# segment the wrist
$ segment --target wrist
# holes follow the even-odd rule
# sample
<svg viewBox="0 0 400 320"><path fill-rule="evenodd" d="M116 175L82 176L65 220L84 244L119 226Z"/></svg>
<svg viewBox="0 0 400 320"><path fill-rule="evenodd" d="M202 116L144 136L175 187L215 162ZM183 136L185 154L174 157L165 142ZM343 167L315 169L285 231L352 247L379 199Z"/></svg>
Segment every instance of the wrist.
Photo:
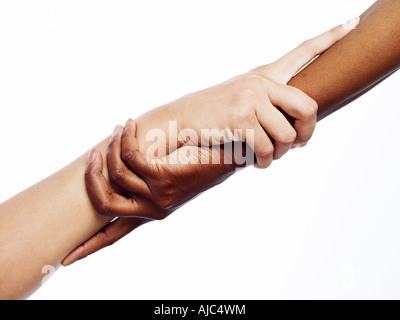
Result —
<svg viewBox="0 0 400 320"><path fill-rule="evenodd" d="M184 121L184 112L174 103L169 103L148 112L135 120L137 127L137 140L139 144L140 151L145 154L150 146L157 143L160 147L164 139L166 146L166 155L167 155L183 145L178 138L180 129L185 125L186 121Z"/></svg>

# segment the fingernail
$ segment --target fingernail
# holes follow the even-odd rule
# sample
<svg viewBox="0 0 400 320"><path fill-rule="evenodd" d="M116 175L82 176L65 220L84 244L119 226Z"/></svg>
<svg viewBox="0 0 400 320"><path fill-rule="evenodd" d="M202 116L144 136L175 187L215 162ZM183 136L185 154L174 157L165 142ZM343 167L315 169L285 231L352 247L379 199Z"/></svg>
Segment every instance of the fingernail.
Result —
<svg viewBox="0 0 400 320"><path fill-rule="evenodd" d="M128 119L126 123L125 128L129 128L131 125L132 119Z"/></svg>
<svg viewBox="0 0 400 320"><path fill-rule="evenodd" d="M82 254L80 253L84 250L80 247L76 249L75 248L74 252L63 261L62 264L65 267L70 266L76 262L84 258L76 258L78 257Z"/></svg>
<svg viewBox="0 0 400 320"><path fill-rule="evenodd" d="M296 149L300 147L299 145L294 145L291 147L292 150Z"/></svg>
<svg viewBox="0 0 400 320"><path fill-rule="evenodd" d="M360 17L356 17L356 18L351 19L344 24L342 25L344 29L348 30L355 29L356 29L356 28L360 21Z"/></svg>
<svg viewBox="0 0 400 320"><path fill-rule="evenodd" d="M62 266L66 267L70 266L75 262L71 260L72 261L68 260L66 260L62 262Z"/></svg>
<svg viewBox="0 0 400 320"><path fill-rule="evenodd" d="M88 160L90 161L88 162L93 162L95 161L97 157L97 153L95 149L92 149L89 154Z"/></svg>
<svg viewBox="0 0 400 320"><path fill-rule="evenodd" d="M117 125L114 130L112 136L113 137L114 137L119 133L120 127L121 126Z"/></svg>

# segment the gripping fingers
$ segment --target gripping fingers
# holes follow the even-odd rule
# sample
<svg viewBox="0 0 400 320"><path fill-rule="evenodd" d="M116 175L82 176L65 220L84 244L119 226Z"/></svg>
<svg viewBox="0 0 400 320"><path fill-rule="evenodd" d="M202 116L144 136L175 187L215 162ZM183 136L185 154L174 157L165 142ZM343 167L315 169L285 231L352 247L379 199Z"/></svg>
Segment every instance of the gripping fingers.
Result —
<svg viewBox="0 0 400 320"><path fill-rule="evenodd" d="M297 135L295 130L282 113L268 101L265 105L257 107L256 111L259 122L268 134L273 140L274 152L274 160L279 159L289 151L292 145L295 140Z"/></svg>
<svg viewBox="0 0 400 320"><path fill-rule="evenodd" d="M270 94L271 102L276 106L278 106L290 116L295 119L294 128L296 130L297 136L293 144L296 145L300 145L305 143L311 139L316 126L318 105L315 101L300 90L293 87L281 85L276 85Z"/></svg>
<svg viewBox="0 0 400 320"><path fill-rule="evenodd" d="M125 217L140 216L141 214L139 206L135 200L126 198L118 194L112 193L102 172L103 164L101 153L96 150L91 150L89 157L89 161L85 173L85 181L88 194L92 203L98 212L104 215L113 216L120 216Z"/></svg>
<svg viewBox="0 0 400 320"><path fill-rule="evenodd" d="M122 134L124 129L120 126L117 126L114 131L111 139L109 145L107 153L107 163L110 180L112 184L125 193L138 195L142 196L147 197L151 196L150 191L145 181L139 178L135 173L128 169L124 163L121 158L121 146Z"/></svg>
<svg viewBox="0 0 400 320"><path fill-rule="evenodd" d="M147 160L146 156L139 151L139 147L138 142L136 138L136 123L130 118L125 125L125 129L122 135L121 148L121 153L122 159L128 168L137 174L141 177L150 177L157 173L155 166Z"/></svg>
<svg viewBox="0 0 400 320"><path fill-rule="evenodd" d="M270 139L267 134L261 126L257 123L254 130L254 137L246 136L246 141L254 151L256 159L255 167L263 169L268 168L271 164L273 160L274 152L274 147Z"/></svg>

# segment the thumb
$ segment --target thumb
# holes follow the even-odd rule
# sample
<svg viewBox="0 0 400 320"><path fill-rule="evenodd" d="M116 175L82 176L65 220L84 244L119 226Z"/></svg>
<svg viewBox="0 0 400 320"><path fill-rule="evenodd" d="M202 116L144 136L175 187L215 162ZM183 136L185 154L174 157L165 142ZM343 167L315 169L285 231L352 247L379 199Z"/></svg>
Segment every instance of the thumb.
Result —
<svg viewBox="0 0 400 320"><path fill-rule="evenodd" d="M62 264L64 266L68 266L100 250L113 244L137 228L150 220L138 218L118 218L106 226L102 229L84 243L76 248L72 251L63 259Z"/></svg>

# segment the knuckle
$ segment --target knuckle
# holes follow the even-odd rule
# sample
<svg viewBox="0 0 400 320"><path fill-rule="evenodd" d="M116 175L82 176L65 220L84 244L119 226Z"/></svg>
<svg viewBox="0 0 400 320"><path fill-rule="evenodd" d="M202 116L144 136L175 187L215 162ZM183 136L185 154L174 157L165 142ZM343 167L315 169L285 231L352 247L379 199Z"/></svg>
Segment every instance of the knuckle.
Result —
<svg viewBox="0 0 400 320"><path fill-rule="evenodd" d="M163 196L158 197L156 201L159 208L163 209L164 210L168 210L172 208L174 204L174 201L171 196L165 195L161 195Z"/></svg>
<svg viewBox="0 0 400 320"><path fill-rule="evenodd" d="M155 196L154 201L157 207L162 211L168 211L173 209L176 202L177 197L177 193L173 190L175 190L171 184L168 180L169 179L160 179L163 180L167 180L167 181L161 184L159 190Z"/></svg>
<svg viewBox="0 0 400 320"><path fill-rule="evenodd" d="M114 137L113 136L110 141L107 148L107 154L110 154L114 152L118 149L120 142L120 140L119 140Z"/></svg>
<svg viewBox="0 0 400 320"><path fill-rule="evenodd" d="M274 64L267 64L260 66L253 69L251 72L252 73L264 75L268 74L271 69L273 65Z"/></svg>
<svg viewBox="0 0 400 320"><path fill-rule="evenodd" d="M335 35L338 35L342 33L344 29L342 26L343 25L338 25L340 26L337 26L331 29L330 32L331 33Z"/></svg>
<svg viewBox="0 0 400 320"><path fill-rule="evenodd" d="M147 217L153 220L157 220L158 221L163 220L171 214L173 210L171 202L169 202L166 200L162 200L156 199L153 203L154 206L150 213L149 213ZM166 208L170 206L170 209Z"/></svg>
<svg viewBox="0 0 400 320"><path fill-rule="evenodd" d="M115 167L117 168L112 168L109 172L110 179L112 183L121 186L125 186L126 184L125 176L124 171L119 167Z"/></svg>
<svg viewBox="0 0 400 320"><path fill-rule="evenodd" d="M270 158L273 156L274 152L274 148L273 146L269 146L264 149L256 153L257 158L265 159Z"/></svg>
<svg viewBox="0 0 400 320"><path fill-rule="evenodd" d="M301 145L306 143L311 139L313 135L313 131L309 131L311 132L304 133L303 135L299 136L296 142L296 144Z"/></svg>
<svg viewBox="0 0 400 320"><path fill-rule="evenodd" d="M257 94L254 87L248 86L242 86L237 92L236 100L241 104L242 104L246 105L254 103L256 100L257 102Z"/></svg>
<svg viewBox="0 0 400 320"><path fill-rule="evenodd" d="M112 213L111 206L110 202L107 200L108 201L104 201L99 204L97 210L98 210L100 214L105 215L110 215Z"/></svg>
<svg viewBox="0 0 400 320"><path fill-rule="evenodd" d="M236 94L236 96L233 110L230 114L234 123L240 125L239 127L245 126L251 124L254 119L255 115L254 107L257 101L257 94L253 89L249 88L241 88Z"/></svg>
<svg viewBox="0 0 400 320"><path fill-rule="evenodd" d="M87 257L90 253L90 251L88 247L87 243L83 243L81 246L81 251L82 249L80 256L84 258L85 257ZM98 237L97 234L96 237Z"/></svg>
<svg viewBox="0 0 400 320"><path fill-rule="evenodd" d="M274 155L273 160L277 160L281 159L284 155L282 154L278 155Z"/></svg>
<svg viewBox="0 0 400 320"><path fill-rule="evenodd" d="M108 233L107 230L103 230L97 234L97 240L105 246L112 246L116 241L117 243L117 239L113 236Z"/></svg>
<svg viewBox="0 0 400 320"><path fill-rule="evenodd" d="M112 138L109 143L108 148L108 150L106 151L110 152L113 148L117 146L117 140L113 138Z"/></svg>
<svg viewBox="0 0 400 320"><path fill-rule="evenodd" d="M305 41L299 46L305 51L314 55L318 55L319 53L319 51L314 40L313 39L309 39Z"/></svg>
<svg viewBox="0 0 400 320"><path fill-rule="evenodd" d="M88 167L85 170L85 180L87 181L91 181L92 177L93 177L94 171L92 168Z"/></svg>
<svg viewBox="0 0 400 320"><path fill-rule="evenodd" d="M313 134L313 130L310 129L310 130L303 132L299 133L299 135L296 141L297 146L298 145L301 145L306 143L312 138Z"/></svg>
<svg viewBox="0 0 400 320"><path fill-rule="evenodd" d="M316 116L318 111L318 106L317 102L310 98L303 103L303 104L300 110L301 115L306 118L311 118Z"/></svg>
<svg viewBox="0 0 400 320"><path fill-rule="evenodd" d="M91 184L94 183L95 179L100 177L98 176L102 175L102 173L94 168L90 166L88 166L85 170L85 174L84 174L86 182Z"/></svg>
<svg viewBox="0 0 400 320"><path fill-rule="evenodd" d="M253 72L245 75L239 79L238 86L235 90L235 93L233 97L233 106L231 114L233 122L243 125L251 125L255 118L255 106L260 103L262 94L260 94L266 86L269 80L265 78L261 75Z"/></svg>
<svg viewBox="0 0 400 320"><path fill-rule="evenodd" d="M123 149L121 153L121 157L124 162L129 162L134 159L134 154L132 150L130 149Z"/></svg>
<svg viewBox="0 0 400 320"><path fill-rule="evenodd" d="M108 238L105 240L105 242L106 240L105 245L109 247L113 245L117 242L117 239L113 237L109 238Z"/></svg>
<svg viewBox="0 0 400 320"><path fill-rule="evenodd" d="M154 218L154 220L160 221L165 219L168 215L168 214L162 211L163 212L157 212L159 213L155 214L153 218Z"/></svg>
<svg viewBox="0 0 400 320"><path fill-rule="evenodd" d="M263 76L261 75L259 71L255 72L248 73L241 78L243 88L253 89L252 90L246 93L255 94L258 89L266 86L269 80Z"/></svg>
<svg viewBox="0 0 400 320"><path fill-rule="evenodd" d="M99 242L108 246L110 241L110 240L106 231L104 230L105 231L101 231L96 234L96 237Z"/></svg>
<svg viewBox="0 0 400 320"><path fill-rule="evenodd" d="M248 128L253 122L255 116L254 112L251 111L250 108L239 108L232 113L232 117L233 117L235 123L237 124L238 128Z"/></svg>
<svg viewBox="0 0 400 320"><path fill-rule="evenodd" d="M257 167L261 169L266 169L270 167L272 163L273 159L271 158L273 157L269 158L265 160L261 161L257 161Z"/></svg>
<svg viewBox="0 0 400 320"><path fill-rule="evenodd" d="M287 129L282 132L279 138L279 142L283 143L284 144L290 144L294 142L297 136L297 135L296 131L292 128L288 129Z"/></svg>

